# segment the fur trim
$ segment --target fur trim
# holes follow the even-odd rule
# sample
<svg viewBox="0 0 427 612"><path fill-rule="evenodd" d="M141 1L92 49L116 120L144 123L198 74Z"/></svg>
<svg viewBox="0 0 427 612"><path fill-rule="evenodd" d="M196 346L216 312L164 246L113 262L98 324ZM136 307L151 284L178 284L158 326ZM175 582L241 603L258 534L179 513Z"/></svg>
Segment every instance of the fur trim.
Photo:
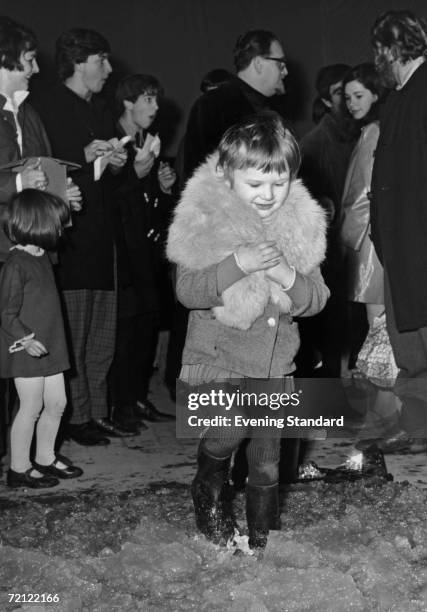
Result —
<svg viewBox="0 0 427 612"><path fill-rule="evenodd" d="M213 154L198 170L189 181L175 210L173 222L169 230L167 256L174 263L196 271L219 262L237 250L240 245L260 242L267 239L275 241L289 263L300 273L307 274L314 270L324 259L326 246L326 224L324 211L312 198L300 180L293 181L286 202L264 223L260 216L234 193L216 171L217 155ZM289 312L292 305L290 298L277 284L266 278L264 270L249 275L230 286L222 295L224 305L213 309L216 318L227 325L241 329L248 329L256 318L262 315L269 300L277 304L282 312Z"/></svg>

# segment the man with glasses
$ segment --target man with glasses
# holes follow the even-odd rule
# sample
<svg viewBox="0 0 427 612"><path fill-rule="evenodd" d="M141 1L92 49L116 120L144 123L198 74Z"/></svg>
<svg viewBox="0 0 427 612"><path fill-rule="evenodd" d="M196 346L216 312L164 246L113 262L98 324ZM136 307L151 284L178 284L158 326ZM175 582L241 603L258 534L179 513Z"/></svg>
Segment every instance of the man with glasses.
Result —
<svg viewBox="0 0 427 612"><path fill-rule="evenodd" d="M190 177L194 170L217 146L223 134L229 127L248 115L266 109L276 110L282 115L281 103L274 97L285 93L284 79L288 73L283 49L277 38L272 32L261 30L252 30L238 37L234 50L234 62L237 74L230 82L217 89L202 95L194 104L189 117L184 143L184 180Z"/></svg>

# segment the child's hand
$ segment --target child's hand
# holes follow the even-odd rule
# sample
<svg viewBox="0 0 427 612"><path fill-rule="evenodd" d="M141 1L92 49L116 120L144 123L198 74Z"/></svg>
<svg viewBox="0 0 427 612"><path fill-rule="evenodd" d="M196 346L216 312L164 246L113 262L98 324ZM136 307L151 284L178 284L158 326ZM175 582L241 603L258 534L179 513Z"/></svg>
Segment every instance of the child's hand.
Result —
<svg viewBox="0 0 427 612"><path fill-rule="evenodd" d="M284 287L286 287L291 283L294 278L295 273L294 269L290 267L287 261L282 254L278 264L266 270L266 277L276 282Z"/></svg>
<svg viewBox="0 0 427 612"><path fill-rule="evenodd" d="M239 247L237 251L237 257L243 271L249 273L267 269L277 265L280 261L281 253L277 247L275 241L266 241L255 245Z"/></svg>
<svg viewBox="0 0 427 612"><path fill-rule="evenodd" d="M32 338L30 339L25 339L21 341L25 351L32 357L41 357L44 355L48 354L48 352L44 345L39 341Z"/></svg>

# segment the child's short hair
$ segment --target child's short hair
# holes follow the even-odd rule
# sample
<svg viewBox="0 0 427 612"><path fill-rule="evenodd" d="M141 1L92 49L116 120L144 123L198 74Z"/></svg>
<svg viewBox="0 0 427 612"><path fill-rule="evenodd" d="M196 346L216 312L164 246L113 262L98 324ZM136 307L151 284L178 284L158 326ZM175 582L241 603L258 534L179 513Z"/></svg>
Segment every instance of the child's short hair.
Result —
<svg viewBox="0 0 427 612"><path fill-rule="evenodd" d="M222 137L218 149L219 154L218 167L230 178L234 170L239 169L255 168L264 172L289 173L290 180L295 179L299 170L301 159L299 148L295 139L291 133L285 126L282 119L278 113L271 111L265 111L246 118L229 128Z"/></svg>
<svg viewBox="0 0 427 612"><path fill-rule="evenodd" d="M28 245L34 245L44 249L54 249L62 233L64 225L68 223L70 218L70 210L67 204L60 198L50 193L35 189L26 189L21 192L13 195L8 204L5 231L10 240L15 244Z"/></svg>

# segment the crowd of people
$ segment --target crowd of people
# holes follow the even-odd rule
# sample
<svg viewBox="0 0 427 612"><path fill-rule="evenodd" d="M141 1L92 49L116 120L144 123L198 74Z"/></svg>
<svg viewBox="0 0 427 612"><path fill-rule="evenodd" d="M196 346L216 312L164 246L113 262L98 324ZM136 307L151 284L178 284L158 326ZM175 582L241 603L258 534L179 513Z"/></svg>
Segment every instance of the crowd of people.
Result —
<svg viewBox="0 0 427 612"><path fill-rule="evenodd" d="M137 435L147 421L167 421L175 418L158 410L147 396L164 308L173 309L165 377L173 396L177 377L190 387L210 385L233 389L237 383L248 392L292 393L294 375L340 378L358 372L377 385L376 409L385 419L384 435L377 442L383 451L427 452L427 289L422 280L427 257L424 235L426 189L423 168L427 147L427 30L424 22L408 11L389 11L378 18L372 29L374 60L352 67L342 62L319 69L313 111L314 128L298 141L283 109L287 63L281 42L273 32L252 29L238 37L234 50L235 75L219 68L208 73L200 84L202 93L193 105L173 167L161 154L161 138L150 130L161 103L163 87L155 76L131 73L118 82L113 105L100 94L112 70L110 44L100 33L79 27L64 32L56 41L57 84L27 99L30 78L38 72L36 38L31 30L8 17L0 17L0 195L0 391L2 443L15 390L19 405L10 427L10 464L6 483L12 487L48 488L83 472L59 451L63 436L83 445L107 445L112 437ZM225 544L236 528L226 490L232 456L245 455L246 505L250 548L263 550L270 529L280 527L278 504L280 435L254 436L250 427L209 429L201 441L192 493L198 528L212 541ZM63 162L69 175L57 193L43 160L52 157ZM177 303L169 298L175 288Z"/></svg>

